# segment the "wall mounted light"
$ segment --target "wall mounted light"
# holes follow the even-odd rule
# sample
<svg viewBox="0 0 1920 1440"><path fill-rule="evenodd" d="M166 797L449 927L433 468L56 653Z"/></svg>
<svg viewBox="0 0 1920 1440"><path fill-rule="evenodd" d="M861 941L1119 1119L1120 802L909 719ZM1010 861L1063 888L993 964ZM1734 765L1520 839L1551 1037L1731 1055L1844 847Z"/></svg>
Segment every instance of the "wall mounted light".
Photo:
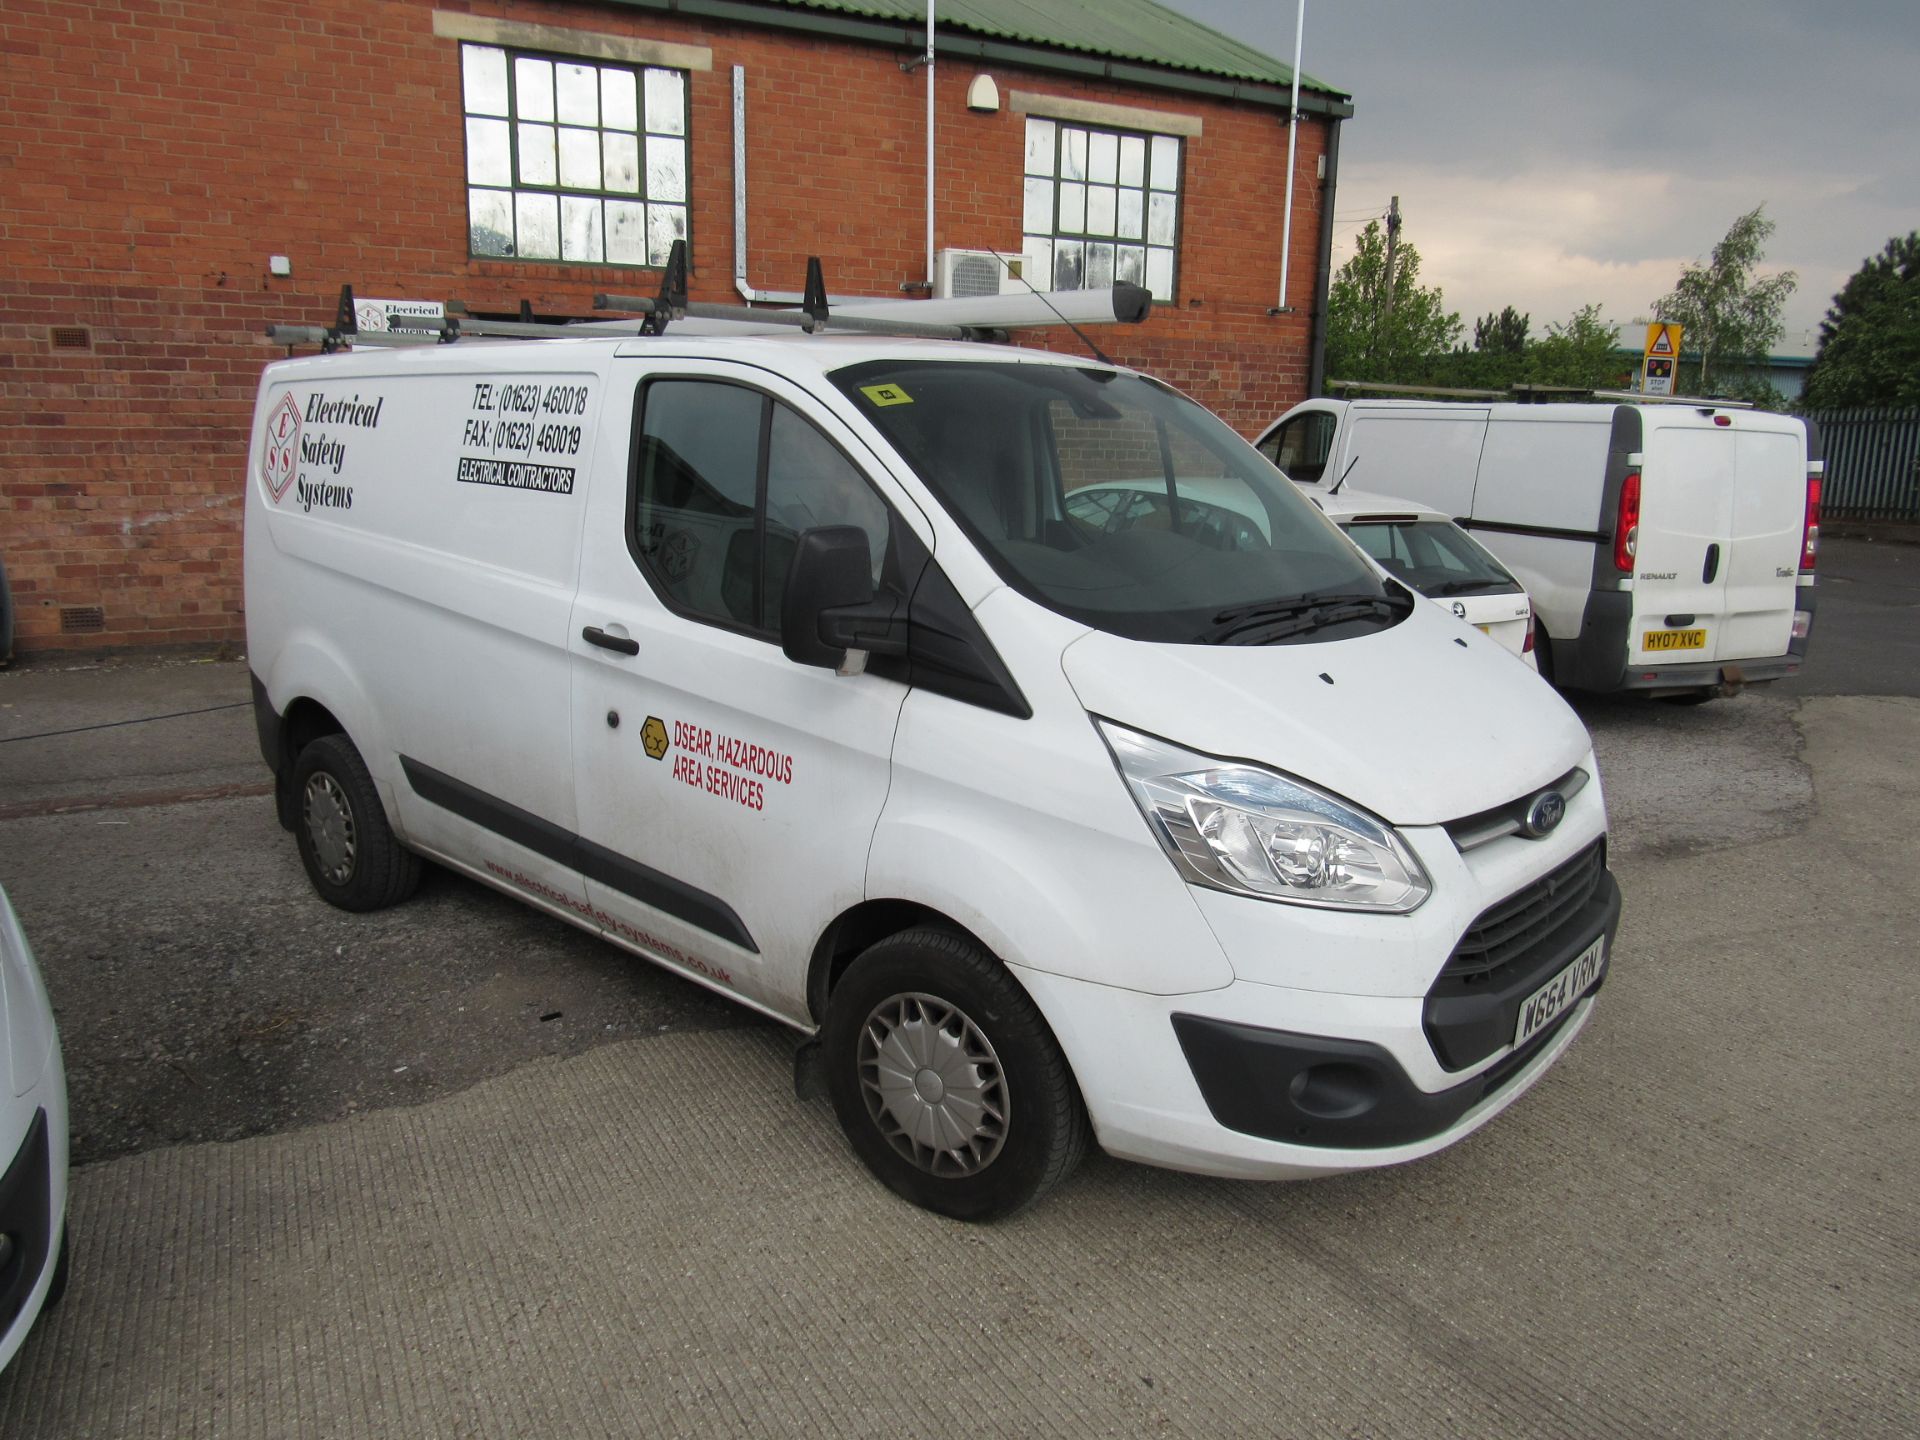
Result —
<svg viewBox="0 0 1920 1440"><path fill-rule="evenodd" d="M974 78L968 88L966 102L969 110L982 113L996 113L1000 107L1000 97L997 84L991 75L981 73Z"/></svg>

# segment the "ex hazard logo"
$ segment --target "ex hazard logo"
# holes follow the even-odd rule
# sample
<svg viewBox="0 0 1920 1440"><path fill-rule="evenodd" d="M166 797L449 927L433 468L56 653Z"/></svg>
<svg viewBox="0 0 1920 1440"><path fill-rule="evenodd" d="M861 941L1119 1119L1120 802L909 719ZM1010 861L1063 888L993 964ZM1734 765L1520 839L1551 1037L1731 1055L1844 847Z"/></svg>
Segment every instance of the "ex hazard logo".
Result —
<svg viewBox="0 0 1920 1440"><path fill-rule="evenodd" d="M294 479L297 469L302 421L299 410L290 394L284 394L267 421L266 448L263 464L263 472L275 502L279 502Z"/></svg>
<svg viewBox="0 0 1920 1440"><path fill-rule="evenodd" d="M641 737L646 754L652 759L659 760L663 758L669 747L669 737L665 725L658 717L648 716L641 729Z"/></svg>

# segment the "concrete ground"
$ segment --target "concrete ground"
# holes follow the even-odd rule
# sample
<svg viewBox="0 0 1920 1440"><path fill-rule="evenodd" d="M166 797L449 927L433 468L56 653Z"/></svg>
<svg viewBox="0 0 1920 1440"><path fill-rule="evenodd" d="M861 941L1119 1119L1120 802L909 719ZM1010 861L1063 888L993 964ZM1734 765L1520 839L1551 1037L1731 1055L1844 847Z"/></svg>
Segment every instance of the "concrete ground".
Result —
<svg viewBox="0 0 1920 1440"><path fill-rule="evenodd" d="M1208 1181L1095 1158L1044 1206L1001 1227L963 1227L906 1207L865 1177L823 1103L793 1100L789 1035L490 893L442 875L412 904L376 917L340 916L312 897L266 799L245 708L244 666L36 669L0 678L0 871L38 947L61 1017L85 1163L74 1173L74 1285L0 1379L0 1436L467 1436L688 1434L1905 1435L1920 1402L1920 1133L1914 1125L1920 701L1755 694L1693 710L1590 702L1629 910L1602 1005L1563 1063L1494 1124L1446 1154L1395 1171L1287 1187ZM203 714L59 737L49 730L190 710Z"/></svg>

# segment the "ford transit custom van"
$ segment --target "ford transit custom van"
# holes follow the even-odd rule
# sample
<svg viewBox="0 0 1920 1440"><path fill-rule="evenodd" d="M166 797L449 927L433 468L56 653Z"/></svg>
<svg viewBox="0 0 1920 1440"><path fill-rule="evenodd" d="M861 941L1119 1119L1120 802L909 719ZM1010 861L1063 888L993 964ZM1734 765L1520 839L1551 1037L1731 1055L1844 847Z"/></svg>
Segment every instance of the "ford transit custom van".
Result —
<svg viewBox="0 0 1920 1440"><path fill-rule="evenodd" d="M1482 1126L1547 1072L1592 1015L1620 914L1598 772L1582 723L1496 640L1415 599L1216 416L1150 376L1104 362L999 345L867 336L696 333L677 325L663 335L482 341L293 358L265 369L245 481L247 622L260 739L284 822L319 895L352 911L404 900L430 859L794 1027L859 1158L894 1192L947 1215L984 1220L1021 1208L1060 1182L1089 1142L1131 1160L1226 1177L1305 1178L1418 1159ZM1147 498L1141 515L1114 528L1093 499L1120 491Z"/></svg>

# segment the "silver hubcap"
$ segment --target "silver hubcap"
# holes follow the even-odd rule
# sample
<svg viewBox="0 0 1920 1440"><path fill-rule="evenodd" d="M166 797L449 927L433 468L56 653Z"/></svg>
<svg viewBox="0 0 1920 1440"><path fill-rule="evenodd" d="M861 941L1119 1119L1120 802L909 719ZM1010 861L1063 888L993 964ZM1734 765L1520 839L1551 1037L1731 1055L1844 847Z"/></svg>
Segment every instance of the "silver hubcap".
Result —
<svg viewBox="0 0 1920 1440"><path fill-rule="evenodd" d="M933 995L913 993L893 996L874 1008L861 1033L858 1060L859 1079L869 1114L894 1149L921 1170L941 1178L977 1174L997 1157L1005 1142L1010 1114L1005 1078L994 1049L977 1026L959 1009Z"/></svg>
<svg viewBox="0 0 1920 1440"><path fill-rule="evenodd" d="M357 851L356 832L352 811L343 790L330 774L319 770L307 780L303 800L303 819L321 870L331 884L344 884L351 878Z"/></svg>

